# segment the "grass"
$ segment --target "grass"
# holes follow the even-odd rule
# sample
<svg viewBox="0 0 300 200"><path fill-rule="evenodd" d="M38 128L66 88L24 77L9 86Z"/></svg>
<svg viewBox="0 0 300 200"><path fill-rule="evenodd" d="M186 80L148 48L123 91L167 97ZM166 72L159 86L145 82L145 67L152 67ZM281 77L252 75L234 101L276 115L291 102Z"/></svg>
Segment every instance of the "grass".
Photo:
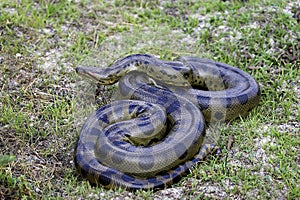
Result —
<svg viewBox="0 0 300 200"><path fill-rule="evenodd" d="M299 123L300 65L299 38L300 29L299 20L299 1L277 1L273 0L257 1L217 1L205 0L192 3L188 1L113 1L11 1L5 0L0 2L0 172L0 199L12 198L17 199L122 199L126 197L130 199L187 199L191 198L260 199L300 199ZM127 192L122 189L106 190L100 187L93 187L76 173L73 161L73 152L83 119L94 109L93 102L94 85L76 75L74 69L79 63L106 66L114 60L127 54L143 52L157 55L164 59L172 59L181 55L195 55L212 59L239 67L252 75L260 85L262 94L260 105L247 117L223 126L219 144L223 152L221 161L210 157L194 169L178 183L165 190ZM104 91L103 100L109 100L110 91ZM228 142L234 136L233 148L226 148Z"/></svg>

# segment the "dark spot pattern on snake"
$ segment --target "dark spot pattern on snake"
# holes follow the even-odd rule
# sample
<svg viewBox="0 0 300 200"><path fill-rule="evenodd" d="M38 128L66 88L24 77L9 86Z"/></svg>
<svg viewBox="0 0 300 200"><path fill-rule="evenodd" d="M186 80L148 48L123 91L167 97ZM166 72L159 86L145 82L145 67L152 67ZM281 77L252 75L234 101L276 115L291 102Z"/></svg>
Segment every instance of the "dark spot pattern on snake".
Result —
<svg viewBox="0 0 300 200"><path fill-rule="evenodd" d="M134 110L139 106L136 104L130 104L128 108L128 109L129 114L133 114L131 113L135 111Z"/></svg>
<svg viewBox="0 0 300 200"><path fill-rule="evenodd" d="M181 160L185 158L187 154L187 149L185 145L186 144L181 143L177 143L174 147L174 150L178 158Z"/></svg>
<svg viewBox="0 0 300 200"><path fill-rule="evenodd" d="M127 104L117 110L110 107L116 104L108 104L99 108L95 113L88 118L81 131L76 149L75 164L81 174L92 182L97 182L108 188L121 186L126 188L137 189L159 187L164 187L180 179L183 174L213 150L215 144L201 144L205 133L203 119L199 110L203 112L206 121L213 120L230 120L248 112L258 104L260 94L259 87L253 78L241 70L226 64L195 57L183 57L174 62L160 60L148 54L133 54L118 60L108 68L104 70L100 69L98 73L105 79L99 79L99 83L106 84L111 84L119 81L120 94L130 94L130 98L148 102L151 105L157 103L165 108L170 123L167 127L168 132L166 138L161 141L155 141L151 147L137 147L122 140L122 136L114 135L119 134L125 136L129 130L126 126L121 129L104 129L113 121L127 112L133 117L149 112L148 107L138 101L126 100ZM140 172L149 170L156 171L156 166L169 160L173 154L176 160L172 160L176 165L148 177L142 177L125 174L121 171L114 169L114 166L105 166L100 162L98 157L103 157L120 164L127 162L131 159L130 154L138 155L138 165L134 167ZM197 85L193 88L187 89L178 97L163 85L158 85L163 82L177 87L181 84L179 75L189 79L190 83ZM134 121L144 135L147 130L152 130L152 121L143 116L145 121ZM170 153L160 153L157 146L166 147ZM128 152L123 154L111 150L116 147ZM96 145L92 141L98 141L97 148L105 151L93 153ZM180 75L168 74L174 69L178 71ZM189 139L189 143L184 140L176 142L181 138ZM85 72L87 70L77 70L77 73ZM172 136L183 132L181 136ZM111 141L107 143L107 136ZM132 69L138 71L133 73ZM151 78L147 78L147 73ZM204 90L199 90L202 86ZM220 103L215 106L215 102ZM187 143L192 144L192 148ZM98 154L96 159L94 154Z"/></svg>
<svg viewBox="0 0 300 200"><path fill-rule="evenodd" d="M224 115L223 112L218 112L218 111L214 113L214 115L215 119L220 120L224 119Z"/></svg>
<svg viewBox="0 0 300 200"><path fill-rule="evenodd" d="M197 96L197 100L200 107L200 110L206 110L208 109L210 104L209 105L211 98L209 97Z"/></svg>
<svg viewBox="0 0 300 200"><path fill-rule="evenodd" d="M103 114L99 116L98 119L99 120L100 120L105 123L108 124L109 124L110 120L109 122L109 118L107 114Z"/></svg>
<svg viewBox="0 0 300 200"><path fill-rule="evenodd" d="M171 105L167 107L166 111L168 112L166 113L172 113L180 108L180 102L178 101L174 101L174 103L173 101Z"/></svg>
<svg viewBox="0 0 300 200"><path fill-rule="evenodd" d="M248 101L248 96L245 94L237 96L237 98L241 104L241 105L245 105Z"/></svg>
<svg viewBox="0 0 300 200"><path fill-rule="evenodd" d="M143 169L147 169L147 170L152 168L154 165L154 157L150 155L144 156L143 154L141 157L140 155L140 159L139 166Z"/></svg>

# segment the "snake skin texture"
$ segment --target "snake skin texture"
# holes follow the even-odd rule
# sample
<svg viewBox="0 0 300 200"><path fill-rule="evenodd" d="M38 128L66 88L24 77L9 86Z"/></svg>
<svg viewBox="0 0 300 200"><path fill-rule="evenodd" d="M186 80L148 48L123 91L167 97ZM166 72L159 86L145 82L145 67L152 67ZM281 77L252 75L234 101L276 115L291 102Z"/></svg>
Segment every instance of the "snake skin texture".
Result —
<svg viewBox="0 0 300 200"><path fill-rule="evenodd" d="M252 109L258 105L260 94L259 86L250 75L235 67L222 63L195 57L181 57L174 61L164 61L147 54L133 54L119 60L106 69L84 66L79 66L76 70L78 74L88 77L100 84L109 85L119 82L119 90L122 100L114 101L99 108L89 116L82 128L75 151L75 164L80 173L92 183L100 184L108 188L123 187L130 189L144 189L165 187L177 181L196 164L217 148L214 144L204 143L206 123L219 123L232 120L237 117L246 115Z"/></svg>

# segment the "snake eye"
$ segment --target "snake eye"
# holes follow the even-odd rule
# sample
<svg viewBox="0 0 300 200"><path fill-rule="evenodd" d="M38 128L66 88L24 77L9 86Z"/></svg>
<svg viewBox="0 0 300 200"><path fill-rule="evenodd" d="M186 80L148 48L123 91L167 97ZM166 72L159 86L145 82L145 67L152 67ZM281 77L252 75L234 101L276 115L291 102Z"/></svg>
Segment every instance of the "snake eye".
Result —
<svg viewBox="0 0 300 200"><path fill-rule="evenodd" d="M183 76L186 80L187 79L189 78L189 73L184 73Z"/></svg>

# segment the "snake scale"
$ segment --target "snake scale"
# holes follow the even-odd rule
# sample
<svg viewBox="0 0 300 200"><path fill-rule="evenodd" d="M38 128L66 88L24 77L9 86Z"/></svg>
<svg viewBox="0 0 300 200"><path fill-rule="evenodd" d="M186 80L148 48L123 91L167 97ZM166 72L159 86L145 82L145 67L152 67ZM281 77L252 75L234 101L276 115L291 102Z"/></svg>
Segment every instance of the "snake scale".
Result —
<svg viewBox="0 0 300 200"><path fill-rule="evenodd" d="M124 98L102 106L89 116L82 128L75 151L75 164L80 173L92 183L100 184L108 188L121 187L132 189L141 189L165 187L176 181L215 148L215 144L207 144L203 142L205 137L205 122L214 123L232 120L237 117L245 115L258 104L260 95L259 87L255 80L247 73L235 67L222 63L195 57L181 57L174 61L165 61L148 54L132 54L116 61L110 67L103 69L86 66L80 66L76 68L77 73L90 78L103 85L109 85L119 82L119 92Z"/></svg>

